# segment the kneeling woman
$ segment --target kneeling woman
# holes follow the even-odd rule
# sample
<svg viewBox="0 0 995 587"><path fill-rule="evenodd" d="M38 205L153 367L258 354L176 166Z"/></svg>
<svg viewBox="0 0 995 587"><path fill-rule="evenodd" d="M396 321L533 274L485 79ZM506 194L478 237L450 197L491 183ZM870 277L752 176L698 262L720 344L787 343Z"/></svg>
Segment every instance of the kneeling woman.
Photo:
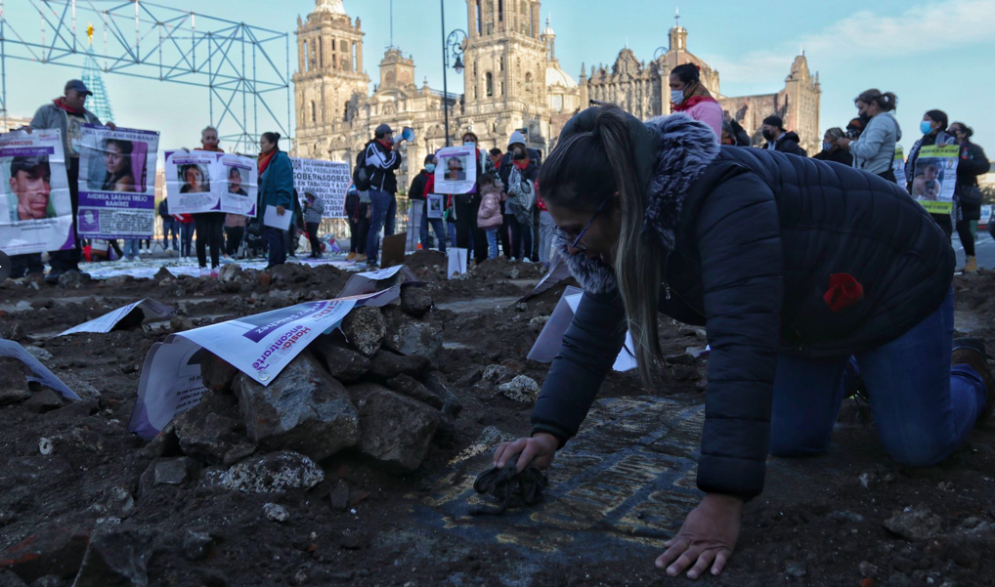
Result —
<svg viewBox="0 0 995 587"><path fill-rule="evenodd" d="M743 503L763 492L766 454L789 457L826 452L841 402L857 375L847 364L855 356L883 445L896 460L912 466L932 465L946 458L963 442L979 418L992 408L992 382L981 341L952 341L954 255L945 235L920 206L895 184L854 169L764 150L719 147L710 128L681 114L643 123L612 106L588 109L569 122L539 176L541 192L558 227L558 247L586 291L534 407L532 436L498 446L494 459L499 467L520 451L519 469L531 461L548 468L557 449L576 434L630 329L644 381L651 385L662 362L657 329L658 311L688 324L706 325L711 352L697 485L706 495L656 562L673 576L689 568L688 577L720 573L737 542Z"/></svg>

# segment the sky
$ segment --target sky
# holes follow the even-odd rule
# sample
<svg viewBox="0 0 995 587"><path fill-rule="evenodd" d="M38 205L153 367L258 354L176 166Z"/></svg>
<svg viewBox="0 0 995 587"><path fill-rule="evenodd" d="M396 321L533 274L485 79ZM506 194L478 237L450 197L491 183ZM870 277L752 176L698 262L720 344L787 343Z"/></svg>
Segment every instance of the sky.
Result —
<svg viewBox="0 0 995 587"><path fill-rule="evenodd" d="M995 157L995 117L991 103L995 90L992 59L995 54L995 0L878 0L872 3L843 0L828 2L714 0L689 4L653 0L615 0L607 10L605 2L592 0L543 0L542 18L549 17L557 36L557 54L564 69L576 79L582 65L612 64L622 47L629 46L641 60L651 60L656 47L665 46L676 8L681 8L681 25L689 29L688 49L720 72L722 94L730 96L776 92L782 87L794 56L804 49L812 72L818 71L823 85L820 127L844 126L856 113L852 98L869 87L896 93L906 153L919 134L918 124L926 110L938 108L947 112L951 121L962 121L975 129L974 141ZM365 69L373 80L378 79L377 63L390 42L415 58L417 81L426 77L433 88L442 89L440 1L434 0L393 0L393 41L391 37L390 0L344 0L348 14L363 19ZM110 74L104 76L118 125L161 131L161 149L196 145L200 129L210 122L208 89ZM290 33L291 69L296 68L295 22L313 9L315 0L157 0L160 5L198 11L198 31L212 26L205 14ZM82 75L78 69L8 59L5 71L9 114L29 117L38 106L60 94L65 80ZM6 2L7 39L19 35L28 42L41 42L40 0ZM467 29L465 0L440 0L445 6L446 30ZM98 55L102 52L102 24L98 17L78 8L78 38L85 47L86 20L95 24ZM270 106L287 125L286 92L270 93ZM271 58L283 72L287 58L283 39L272 42ZM78 0L78 4L103 8L121 4L118 0ZM263 110L259 116L259 132L278 129ZM450 71L450 91L462 92L462 77ZM23 48L7 46L8 54L26 54ZM67 0L53 0L45 5L55 10ZM145 41L143 54L155 44ZM220 103L215 100L215 117L220 113ZM47 25L46 36L51 40L52 26Z"/></svg>

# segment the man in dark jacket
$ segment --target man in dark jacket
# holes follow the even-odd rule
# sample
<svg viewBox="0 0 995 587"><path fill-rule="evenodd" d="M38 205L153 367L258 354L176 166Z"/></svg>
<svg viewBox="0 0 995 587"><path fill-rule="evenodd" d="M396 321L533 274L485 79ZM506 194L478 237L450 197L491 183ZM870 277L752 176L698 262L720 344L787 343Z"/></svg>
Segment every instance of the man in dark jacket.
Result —
<svg viewBox="0 0 995 587"><path fill-rule="evenodd" d="M382 124L377 127L374 140L367 144L365 152L365 164L370 181L370 188L368 192L371 211L370 226L366 247L367 265L369 269L377 269L380 243L380 233L382 229L385 236L392 236L395 231L397 201L396 203L397 182L395 171L401 167L402 157L394 148L393 132L389 125Z"/></svg>
<svg viewBox="0 0 995 587"><path fill-rule="evenodd" d="M767 142L764 146L764 149L773 150L803 157L807 157L807 152L799 146L799 136L794 131L789 132L784 129L782 119L775 114L764 119L762 127L762 133Z"/></svg>
<svg viewBox="0 0 995 587"><path fill-rule="evenodd" d="M168 211L168 198L164 197L158 207L158 214L162 220L163 228L163 250L169 250L170 235L172 235L172 248L175 252L179 250L178 243L178 237L179 229L176 220Z"/></svg>
<svg viewBox="0 0 995 587"><path fill-rule="evenodd" d="M410 221L408 240L410 241L414 238L419 238L423 248L427 250L431 248L429 230L429 225L426 208L426 196L425 190L429 179L434 172L434 161L436 157L432 154L428 154L424 159L424 167L414 178L408 192L409 206L409 223Z"/></svg>

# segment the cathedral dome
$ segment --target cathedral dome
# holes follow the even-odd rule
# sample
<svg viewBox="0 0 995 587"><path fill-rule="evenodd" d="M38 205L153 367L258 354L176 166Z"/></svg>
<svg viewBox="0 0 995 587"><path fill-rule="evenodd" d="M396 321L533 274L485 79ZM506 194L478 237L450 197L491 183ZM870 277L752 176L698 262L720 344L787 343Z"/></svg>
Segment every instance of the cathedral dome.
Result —
<svg viewBox="0 0 995 587"><path fill-rule="evenodd" d="M549 63L546 69L546 83L547 87L555 86L559 85L568 88L574 88L578 87L577 82L568 74L560 68L558 61Z"/></svg>
<svg viewBox="0 0 995 587"><path fill-rule="evenodd" d="M317 0L315 12L324 12L339 15L346 15L346 13L343 4L343 0Z"/></svg>

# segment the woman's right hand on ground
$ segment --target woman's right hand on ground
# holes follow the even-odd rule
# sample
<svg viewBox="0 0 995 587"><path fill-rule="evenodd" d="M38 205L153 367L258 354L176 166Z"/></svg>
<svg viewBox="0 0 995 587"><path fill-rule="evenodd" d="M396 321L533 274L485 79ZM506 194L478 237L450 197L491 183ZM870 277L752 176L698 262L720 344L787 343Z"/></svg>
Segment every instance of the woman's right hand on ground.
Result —
<svg viewBox="0 0 995 587"><path fill-rule="evenodd" d="M546 469L551 466L559 443L555 437L547 433L540 432L529 438L520 438L516 440L500 444L495 451L494 455L493 466L503 468L508 460L517 454L522 453L517 462L517 468L519 472L523 471L527 465L531 462L540 469Z"/></svg>

